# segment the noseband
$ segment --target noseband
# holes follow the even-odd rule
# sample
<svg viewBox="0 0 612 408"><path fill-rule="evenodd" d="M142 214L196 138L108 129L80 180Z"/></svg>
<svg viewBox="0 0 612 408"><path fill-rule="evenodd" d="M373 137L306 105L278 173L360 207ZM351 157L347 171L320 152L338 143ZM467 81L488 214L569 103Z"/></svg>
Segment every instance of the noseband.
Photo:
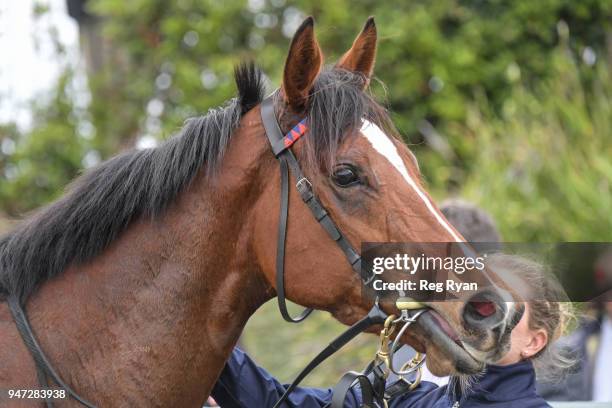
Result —
<svg viewBox="0 0 612 408"><path fill-rule="evenodd" d="M303 321L313 310L309 308L305 309L300 315L294 318L289 315L286 304L284 276L285 252L287 231L289 200L289 173L292 173L296 181L296 188L303 202L307 205L316 221L321 225L328 235L338 246L343 252L352 269L358 274L366 285L371 282L373 275L368 275L361 270L361 257L334 222L325 208L314 193L311 182L305 177L297 160L291 149L292 145L307 132L307 125L303 119L294 128L284 136L277 121L274 106L274 93L261 102L261 118L272 150L280 165L280 209L277 242L276 263L276 287L279 310L283 318L288 322L297 323Z"/></svg>

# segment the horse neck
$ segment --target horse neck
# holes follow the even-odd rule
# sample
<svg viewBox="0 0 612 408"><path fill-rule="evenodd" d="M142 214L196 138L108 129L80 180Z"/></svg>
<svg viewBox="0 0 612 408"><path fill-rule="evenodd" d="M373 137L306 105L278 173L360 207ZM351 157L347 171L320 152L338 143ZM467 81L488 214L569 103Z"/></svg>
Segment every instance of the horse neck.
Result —
<svg viewBox="0 0 612 408"><path fill-rule="evenodd" d="M219 172L212 182L200 175L158 221L142 220L134 222L103 254L84 265L74 266L43 286L29 301L28 306L32 324L43 348L64 378L83 395L108 404L115 400L139 405L145 401L165 406L200 404L209 391L250 315L271 296L271 290L253 259L249 208L253 203L244 197L257 198L257 182L241 179L258 171L258 161L266 148L264 136L242 135L238 131Z"/></svg>

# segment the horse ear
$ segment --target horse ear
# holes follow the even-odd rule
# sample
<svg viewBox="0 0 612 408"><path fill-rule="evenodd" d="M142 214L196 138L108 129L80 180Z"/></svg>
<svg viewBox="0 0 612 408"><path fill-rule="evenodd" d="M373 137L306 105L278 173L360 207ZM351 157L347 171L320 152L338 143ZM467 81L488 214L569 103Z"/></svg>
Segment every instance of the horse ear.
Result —
<svg viewBox="0 0 612 408"><path fill-rule="evenodd" d="M367 82L371 78L375 62L377 43L377 32L375 22L373 17L369 17L360 33L355 40L350 50L345 53L336 65L337 67L365 75Z"/></svg>
<svg viewBox="0 0 612 408"><path fill-rule="evenodd" d="M305 107L313 83L321 69L323 58L322 52L316 39L314 33L314 18L308 17L302 23L295 33L291 43L284 69L282 90L286 101L290 107L295 112L301 112Z"/></svg>

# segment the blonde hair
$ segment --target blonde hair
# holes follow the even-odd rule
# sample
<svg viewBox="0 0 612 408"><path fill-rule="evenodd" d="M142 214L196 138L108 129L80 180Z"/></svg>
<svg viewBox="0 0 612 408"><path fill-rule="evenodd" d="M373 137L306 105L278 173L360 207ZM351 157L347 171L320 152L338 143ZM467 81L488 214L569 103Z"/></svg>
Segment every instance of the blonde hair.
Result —
<svg viewBox="0 0 612 408"><path fill-rule="evenodd" d="M534 364L538 379L545 379L549 381L557 381L563 378L575 361L563 347L556 341L574 326L575 318L572 304L568 299L561 285L547 267L536 261L518 255L495 254L488 257L487 264L489 266L502 268L517 274L529 287L531 293L524 295L529 306L528 325L531 330L543 329L547 333L548 343L538 352L529 358Z"/></svg>

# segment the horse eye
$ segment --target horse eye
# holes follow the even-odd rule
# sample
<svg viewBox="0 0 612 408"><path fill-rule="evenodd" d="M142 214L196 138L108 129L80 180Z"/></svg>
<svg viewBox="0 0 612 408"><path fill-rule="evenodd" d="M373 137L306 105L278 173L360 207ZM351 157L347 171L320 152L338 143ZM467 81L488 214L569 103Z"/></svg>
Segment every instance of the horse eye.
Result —
<svg viewBox="0 0 612 408"><path fill-rule="evenodd" d="M360 179L356 171L352 166L346 165L342 165L337 167L334 171L332 175L332 179L337 186L345 188L355 185L360 183Z"/></svg>

